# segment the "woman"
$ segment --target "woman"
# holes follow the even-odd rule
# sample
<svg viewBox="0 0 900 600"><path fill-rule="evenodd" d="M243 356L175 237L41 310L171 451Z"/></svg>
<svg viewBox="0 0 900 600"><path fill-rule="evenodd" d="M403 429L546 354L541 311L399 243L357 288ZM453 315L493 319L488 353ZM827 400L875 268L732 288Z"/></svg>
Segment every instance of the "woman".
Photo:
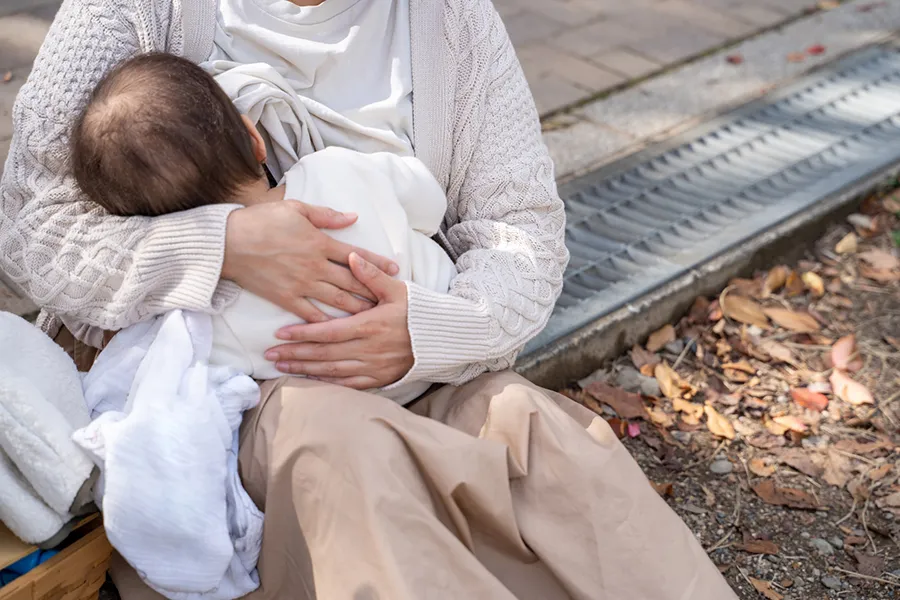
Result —
<svg viewBox="0 0 900 600"><path fill-rule="evenodd" d="M240 468L247 490L267 515L256 598L607 598L721 600L734 596L688 530L658 497L603 420L563 397L536 387L509 371L520 348L545 325L560 288L565 265L564 214L529 90L502 23L488 0L325 0L187 0L70 0L62 6L14 110L15 133L0 190L0 258L3 270L45 310L40 324L57 339L73 341L77 360L87 367L104 334L171 309L220 310L233 299L239 286L278 303L309 322L278 333L285 343L270 353L280 370L316 379L284 379L264 385L261 405L244 419ZM418 155L447 190L449 208L440 240L460 271L446 296L393 280L388 262L332 241L316 228L345 228L354 218L291 202L250 207L214 206L157 218L115 218L85 204L66 169L69 122L103 73L126 57L145 51L167 51L196 61L265 59L293 81L299 91L341 117L321 120L329 144ZM407 377L443 384L406 409L362 390L404 382ZM118 563L112 573L125 599L154 597L127 565ZM306 298L346 309L353 317L328 321Z"/></svg>

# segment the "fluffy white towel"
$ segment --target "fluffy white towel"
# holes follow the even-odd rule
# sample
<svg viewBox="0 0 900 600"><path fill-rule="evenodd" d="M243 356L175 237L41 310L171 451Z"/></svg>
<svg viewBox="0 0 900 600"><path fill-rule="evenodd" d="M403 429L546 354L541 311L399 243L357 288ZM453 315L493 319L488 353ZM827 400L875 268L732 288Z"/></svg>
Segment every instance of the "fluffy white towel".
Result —
<svg viewBox="0 0 900 600"><path fill-rule="evenodd" d="M258 580L255 569L261 540L263 516L242 488L237 471L237 433L242 413L257 404L260 392L254 380L227 367L208 367L212 333L210 317L199 313L176 311L120 331L103 351L84 380L85 397L95 420L75 434L75 440L92 456L102 470L102 484L98 486L107 534L112 544L149 585L170 599L233 600L258 588Z"/></svg>
<svg viewBox="0 0 900 600"><path fill-rule="evenodd" d="M28 322L11 313L0 313L0 456L0 518L20 538L31 543L41 543L51 538L72 518L71 511L83 508L73 504L95 466L71 439L72 432L90 421L81 388L81 380L73 361L57 344Z"/></svg>

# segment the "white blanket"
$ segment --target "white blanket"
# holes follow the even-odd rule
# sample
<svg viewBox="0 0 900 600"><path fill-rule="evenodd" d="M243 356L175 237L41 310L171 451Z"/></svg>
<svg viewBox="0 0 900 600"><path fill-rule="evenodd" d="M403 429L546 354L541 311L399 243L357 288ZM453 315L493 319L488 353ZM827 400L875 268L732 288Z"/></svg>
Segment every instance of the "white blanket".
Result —
<svg viewBox="0 0 900 600"><path fill-rule="evenodd" d="M2 312L0 316L0 519L21 539L30 543L41 544L54 537L83 506L74 506L94 467L93 463L70 439L75 428L86 425L89 419L81 389L81 381L73 361L60 347L33 325L13 314Z"/></svg>
<svg viewBox="0 0 900 600"><path fill-rule="evenodd" d="M237 472L237 437L242 413L257 404L260 390L252 379L227 367L208 367L212 333L210 317L199 313L175 311L120 331L103 351L84 380L85 398L95 420L75 434L74 440L91 455L103 472L97 491L109 540L148 584L169 599L233 600L258 588L256 565L260 548L263 516L244 491Z"/></svg>

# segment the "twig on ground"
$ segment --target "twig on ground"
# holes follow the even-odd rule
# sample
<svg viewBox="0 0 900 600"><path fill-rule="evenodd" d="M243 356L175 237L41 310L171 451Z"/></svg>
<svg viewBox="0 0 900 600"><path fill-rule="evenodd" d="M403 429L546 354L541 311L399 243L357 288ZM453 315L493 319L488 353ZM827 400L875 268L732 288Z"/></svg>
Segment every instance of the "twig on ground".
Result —
<svg viewBox="0 0 900 600"><path fill-rule="evenodd" d="M872 547L872 553L877 555L877 547L873 538L869 530L867 522L867 511L869 504L869 499L867 498L862 511L862 522L864 530Z"/></svg>
<svg viewBox="0 0 900 600"><path fill-rule="evenodd" d="M869 464L873 466L878 466L878 462L868 458L849 452L832 447L830 450L842 455L852 458L856 459Z"/></svg>
<svg viewBox="0 0 900 600"><path fill-rule="evenodd" d="M856 509L858 501L854 496L852 505L850 511L846 515L836 522L834 524L835 526L839 526L851 517L854 513Z"/></svg>
<svg viewBox="0 0 900 600"><path fill-rule="evenodd" d="M881 578L862 574L837 567L831 567L836 571L843 573L852 578L857 578L881 583L894 586L900 587L900 582L896 582Z"/></svg>

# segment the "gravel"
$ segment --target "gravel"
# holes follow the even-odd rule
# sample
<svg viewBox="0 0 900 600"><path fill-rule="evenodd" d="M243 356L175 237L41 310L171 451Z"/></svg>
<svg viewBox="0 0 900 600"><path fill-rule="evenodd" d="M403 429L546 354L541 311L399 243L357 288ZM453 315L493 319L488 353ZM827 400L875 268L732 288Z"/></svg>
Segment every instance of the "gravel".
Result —
<svg viewBox="0 0 900 600"><path fill-rule="evenodd" d="M719 475L726 475L732 473L734 467L732 463L726 459L720 459L713 461L710 465L709 470L713 473Z"/></svg>
<svg viewBox="0 0 900 600"><path fill-rule="evenodd" d="M829 542L824 539L820 538L814 538L810 539L809 543L815 550L819 555L824 556L828 556L834 554L834 548Z"/></svg>
<svg viewBox="0 0 900 600"><path fill-rule="evenodd" d="M839 578L830 576L826 576L821 579L821 583L827 588L833 590L840 590L842 587L842 583Z"/></svg>

